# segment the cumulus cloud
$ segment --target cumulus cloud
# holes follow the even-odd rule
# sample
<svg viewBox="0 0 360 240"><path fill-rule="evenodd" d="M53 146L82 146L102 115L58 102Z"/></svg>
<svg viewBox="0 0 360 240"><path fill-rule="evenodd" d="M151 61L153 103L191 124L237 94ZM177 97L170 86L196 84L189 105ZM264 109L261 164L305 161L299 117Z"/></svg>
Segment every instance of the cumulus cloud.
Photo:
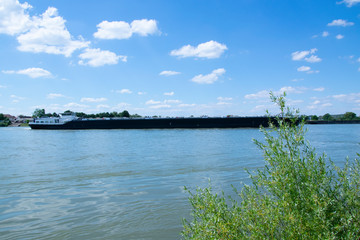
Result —
<svg viewBox="0 0 360 240"><path fill-rule="evenodd" d="M80 38L79 40L73 40L73 38L66 28L64 19L58 15L57 8L50 7L39 17L34 17L33 21L34 25L30 30L18 36L17 39L20 44L18 48L20 51L40 53L41 52L52 54L61 54L69 57L75 50L87 47L89 43Z"/></svg>
<svg viewBox="0 0 360 240"><path fill-rule="evenodd" d="M174 92L165 92L164 95L167 96L173 96L174 94Z"/></svg>
<svg viewBox="0 0 360 240"><path fill-rule="evenodd" d="M344 27L349 26L353 26L354 24L353 22L349 22L346 20L340 19L336 19L338 20L333 20L332 22L327 24L329 26L340 26Z"/></svg>
<svg viewBox="0 0 360 240"><path fill-rule="evenodd" d="M77 40L72 37L65 25L65 21L58 13L57 9L53 7L49 7L44 13L39 16L30 16L27 10L32 7L27 3L21 4L16 0L2 0L0 3L0 33L16 36L18 43L19 43L18 50L28 52L39 53L60 54L69 57L75 50L87 47L90 42L84 41L80 36Z"/></svg>
<svg viewBox="0 0 360 240"><path fill-rule="evenodd" d="M210 74L204 75L201 74L194 77L193 77L191 81L192 81L199 84L212 84L218 80L219 76L223 75L226 72L224 68L218 68L220 69L213 70Z"/></svg>
<svg viewBox="0 0 360 240"><path fill-rule="evenodd" d="M52 74L48 71L44 69L40 68L29 68L25 69L16 71L11 70L7 71L2 71L3 73L8 74L17 74L26 75L32 78L40 78L42 77L47 78L52 77Z"/></svg>
<svg viewBox="0 0 360 240"><path fill-rule="evenodd" d="M329 36L329 32L325 31L322 33L322 37L326 37Z"/></svg>
<svg viewBox="0 0 360 240"><path fill-rule="evenodd" d="M32 6L26 2L22 4L17 0L2 0L0 3L0 33L11 35L15 35L26 31L31 28L33 24L28 14L27 10L32 8Z"/></svg>
<svg viewBox="0 0 360 240"><path fill-rule="evenodd" d="M336 37L336 39L340 40L344 38L344 36L340 34L339 33Z"/></svg>
<svg viewBox="0 0 360 240"><path fill-rule="evenodd" d="M137 34L141 36L146 36L158 33L161 33L158 29L156 20L150 19L152 20L143 19L141 20L135 20L130 24L124 21L111 21L113 22L105 21L102 22L97 25L98 31L94 33L94 38L105 39L126 39L130 38L133 34Z"/></svg>
<svg viewBox="0 0 360 240"><path fill-rule="evenodd" d="M171 76L180 74L180 72L172 71L161 71L159 75L167 76Z"/></svg>
<svg viewBox="0 0 360 240"><path fill-rule="evenodd" d="M98 49L93 49L87 48L83 53L79 55L80 60L81 59L78 63L81 65L88 65L93 67L97 67L105 65L110 65L117 64L119 60L120 60L124 62L128 61L126 56L116 55L115 53L105 50L106 51Z"/></svg>
<svg viewBox="0 0 360 240"><path fill-rule="evenodd" d="M320 62L322 59L315 55L313 55L317 50L318 49L314 48L310 50L300 51L293 52L291 55L293 61L299 61L304 60L311 63L318 62ZM308 57L306 56L311 55Z"/></svg>
<svg viewBox="0 0 360 240"><path fill-rule="evenodd" d="M107 101L107 98L92 98L84 97L79 101L84 102L102 102Z"/></svg>
<svg viewBox="0 0 360 240"><path fill-rule="evenodd" d="M195 47L190 45L183 46L182 48L175 50L171 51L170 55L179 57L181 58L190 57L209 58L207 59L219 58L227 48L228 47L224 44L219 43L215 41L212 40L207 42L199 44L199 45Z"/></svg>

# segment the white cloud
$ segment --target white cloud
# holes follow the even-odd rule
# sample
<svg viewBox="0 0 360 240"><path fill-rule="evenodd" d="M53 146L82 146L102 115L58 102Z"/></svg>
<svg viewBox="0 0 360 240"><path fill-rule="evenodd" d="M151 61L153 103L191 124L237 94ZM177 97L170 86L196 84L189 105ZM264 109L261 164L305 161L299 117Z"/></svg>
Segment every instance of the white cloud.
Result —
<svg viewBox="0 0 360 240"><path fill-rule="evenodd" d="M174 92L165 92L164 95L167 96L173 96L174 94Z"/></svg>
<svg viewBox="0 0 360 240"><path fill-rule="evenodd" d="M110 108L110 106L105 104L100 104L96 106L97 109L101 109L108 108L106 109Z"/></svg>
<svg viewBox="0 0 360 240"><path fill-rule="evenodd" d="M73 40L73 38L66 28L64 19L58 15L57 8L50 7L39 17L33 17L32 23L32 27L25 32L19 35L17 39L20 44L21 45L17 48L21 51L38 53L42 52L52 54L61 54L69 57L75 50L87 47L90 43L85 41L81 38L78 40Z"/></svg>
<svg viewBox="0 0 360 240"><path fill-rule="evenodd" d="M122 21L112 21L114 22L103 21L97 25L98 31L94 33L94 37L96 38L105 39L127 39L131 37L132 33L130 25L126 22Z"/></svg>
<svg viewBox="0 0 360 240"><path fill-rule="evenodd" d="M131 104L123 102L119 103L115 106L115 109L123 109L123 108L131 106Z"/></svg>
<svg viewBox="0 0 360 240"><path fill-rule="evenodd" d="M344 36L340 34L339 33L336 37L336 39L338 39L339 40L344 38Z"/></svg>
<svg viewBox="0 0 360 240"><path fill-rule="evenodd" d="M279 95L285 92L288 94L292 93L296 94L300 94L304 92L307 89L303 87L297 87L285 86L276 91L272 91L274 95ZM270 93L270 91L268 90L263 90L253 94L249 94L245 95L245 99L253 100L268 99L269 99Z"/></svg>
<svg viewBox="0 0 360 240"><path fill-rule="evenodd" d="M58 98L67 97L65 95L57 93L50 93L48 94L47 95L48 100L49 99L53 99Z"/></svg>
<svg viewBox="0 0 360 240"><path fill-rule="evenodd" d="M297 67L297 71L301 72L305 72L310 71L311 68L308 66L302 66L298 68Z"/></svg>
<svg viewBox="0 0 360 240"><path fill-rule="evenodd" d="M79 101L84 102L102 102L107 101L107 98L88 98L84 97Z"/></svg>
<svg viewBox="0 0 360 240"><path fill-rule="evenodd" d="M283 92L290 93L300 93L304 92L302 91L306 89L302 88L295 88L290 86L286 86L281 88L279 88L281 89L274 94L278 95L276 94L282 94Z"/></svg>
<svg viewBox="0 0 360 240"><path fill-rule="evenodd" d="M145 92L139 92L136 94L141 95L145 95L147 93Z"/></svg>
<svg viewBox="0 0 360 240"><path fill-rule="evenodd" d="M89 46L89 42L84 41L81 37L75 41L65 26L65 20L60 16L58 16L58 12L56 8L50 7L41 15L31 17L28 13L28 9L33 8L28 3L20 4L18 0L2 0L0 3L0 33L16 36L18 43L19 43L18 50L28 52L40 53L40 52L52 54L61 54L67 57L71 55L75 50Z"/></svg>
<svg viewBox="0 0 360 240"><path fill-rule="evenodd" d="M360 0L344 0L340 2L338 2L339 4L344 3L348 6L346 7L352 7L352 6L357 4L360 3Z"/></svg>
<svg viewBox="0 0 360 240"><path fill-rule="evenodd" d="M0 0L0 33L11 35L15 35L27 31L33 25L31 20L27 12L27 10L32 8L32 6L26 2L22 4L17 0L16 1L12 0Z"/></svg>
<svg viewBox="0 0 360 240"><path fill-rule="evenodd" d="M270 94L269 96L269 91L265 90L261 90L263 91L260 91L254 94L249 94L245 95L245 99L254 99L269 98Z"/></svg>
<svg viewBox="0 0 360 240"><path fill-rule="evenodd" d="M25 69L16 71L11 70L7 71L2 71L3 73L8 74L17 74L26 75L32 78L38 78L42 77L47 78L52 77L52 74L48 71L44 69L40 68L29 68Z"/></svg>
<svg viewBox="0 0 360 240"><path fill-rule="evenodd" d="M218 80L219 76L223 75L225 73L225 69L223 68L218 68L220 69L213 70L210 74L204 75L201 74L194 77L193 77L191 81L192 81L199 84L211 84Z"/></svg>
<svg viewBox="0 0 360 240"><path fill-rule="evenodd" d="M122 90L118 90L115 92L122 94L130 94L133 92L131 90L127 89L120 89Z"/></svg>
<svg viewBox="0 0 360 240"><path fill-rule="evenodd" d="M325 90L325 88L324 87L321 87L313 89L313 91L316 91L321 92Z"/></svg>
<svg viewBox="0 0 360 240"><path fill-rule="evenodd" d="M179 100L165 100L164 103L167 104L179 104L182 102Z"/></svg>
<svg viewBox="0 0 360 240"><path fill-rule="evenodd" d="M297 82L305 80L302 78L298 78L300 79L293 79L290 81Z"/></svg>
<svg viewBox="0 0 360 240"><path fill-rule="evenodd" d="M333 20L332 22L327 24L329 26L341 26L343 27L355 25L354 24L353 22L349 22L346 20L340 19L336 19L338 20Z"/></svg>
<svg viewBox="0 0 360 240"><path fill-rule="evenodd" d="M10 98L14 100L12 100L13 103L17 103L21 101L21 100L25 100L25 98L23 97L18 96L14 95L11 95Z"/></svg>
<svg viewBox="0 0 360 240"><path fill-rule="evenodd" d="M293 52L291 55L292 55L292 60L295 61L299 61L304 60L311 63L318 62L320 62L322 59L315 55L311 55L310 57L305 57L311 54L314 54L317 50L318 49L314 48L310 50L300 51Z"/></svg>
<svg viewBox="0 0 360 240"><path fill-rule="evenodd" d="M221 44L215 41L212 40L207 42L199 44L198 46L194 47L190 45L183 46L182 48L175 50L171 51L170 55L175 56L182 57L180 58L191 57L207 58L210 59L215 58L219 58L227 48L226 44Z"/></svg>
<svg viewBox="0 0 360 240"><path fill-rule="evenodd" d="M313 55L309 56L311 57L305 58L305 62L306 61L310 63L313 63L322 61L322 59L317 56Z"/></svg>
<svg viewBox="0 0 360 240"><path fill-rule="evenodd" d="M156 105L150 106L150 108L155 109L170 108L171 108L171 105L166 104L162 104L160 105Z"/></svg>
<svg viewBox="0 0 360 240"><path fill-rule="evenodd" d="M329 107L334 105L330 103L329 103L325 103L320 106L325 107Z"/></svg>
<svg viewBox="0 0 360 240"><path fill-rule="evenodd" d="M157 101L150 99L152 100L149 100L144 104L149 105L160 104L161 102L162 101Z"/></svg>
<svg viewBox="0 0 360 240"><path fill-rule="evenodd" d="M344 101L352 103L358 101L356 100L360 100L360 93L352 93L348 94L343 94L333 95L332 97L337 100L342 101Z"/></svg>
<svg viewBox="0 0 360 240"><path fill-rule="evenodd" d="M72 102L71 103L65 104L64 107L67 108L72 108L69 110L77 110L84 111L82 110L90 107L88 105L80 104Z"/></svg>
<svg viewBox="0 0 360 240"><path fill-rule="evenodd" d="M95 49L91 49L87 48L83 53L79 55L80 60L79 63L81 65L88 65L93 67L97 67L102 66L107 64L110 65L117 64L119 60L120 60L124 62L128 61L126 56L116 55L115 53L105 50Z"/></svg>
<svg viewBox="0 0 360 240"><path fill-rule="evenodd" d="M322 33L322 37L326 37L329 36L329 32L325 31Z"/></svg>
<svg viewBox="0 0 360 240"><path fill-rule="evenodd" d="M162 71L159 75L167 76L171 76L180 74L180 72L172 71Z"/></svg>
<svg viewBox="0 0 360 240"><path fill-rule="evenodd" d="M183 107L181 108L190 107L194 107L197 105L195 104L179 104L178 107Z"/></svg>
<svg viewBox="0 0 360 240"><path fill-rule="evenodd" d="M143 19L141 20L134 20L131 24L131 29L133 33L136 33L140 35L141 36L146 36L151 34L155 34L159 31L157 27L157 23L156 20L150 19L152 20Z"/></svg>
<svg viewBox="0 0 360 240"><path fill-rule="evenodd" d="M103 21L97 25L98 31L94 33L94 38L105 39L126 39L130 38L133 34L137 34L141 36L145 36L158 33L160 32L158 29L156 20L150 19L152 20L143 19L141 20L135 20L130 24L126 22L122 21L111 21L113 22Z"/></svg>
<svg viewBox="0 0 360 240"><path fill-rule="evenodd" d="M230 101L234 100L230 97L218 97L217 100L220 101L216 104L219 105L231 105L232 103Z"/></svg>
<svg viewBox="0 0 360 240"><path fill-rule="evenodd" d="M217 100L222 101L230 101L233 99L230 97L218 97Z"/></svg>
<svg viewBox="0 0 360 240"><path fill-rule="evenodd" d="M294 52L290 55L292 55L292 60L297 61L302 60L311 52L307 51L297 51L295 52Z"/></svg>

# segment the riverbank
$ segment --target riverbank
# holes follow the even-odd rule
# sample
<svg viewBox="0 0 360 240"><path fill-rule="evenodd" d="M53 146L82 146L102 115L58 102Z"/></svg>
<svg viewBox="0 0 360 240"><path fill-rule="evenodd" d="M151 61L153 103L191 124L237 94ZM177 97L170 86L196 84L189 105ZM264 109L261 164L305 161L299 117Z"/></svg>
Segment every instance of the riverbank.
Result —
<svg viewBox="0 0 360 240"><path fill-rule="evenodd" d="M313 120L309 121L306 121L306 124L360 124L360 120L334 120L330 121L318 120Z"/></svg>

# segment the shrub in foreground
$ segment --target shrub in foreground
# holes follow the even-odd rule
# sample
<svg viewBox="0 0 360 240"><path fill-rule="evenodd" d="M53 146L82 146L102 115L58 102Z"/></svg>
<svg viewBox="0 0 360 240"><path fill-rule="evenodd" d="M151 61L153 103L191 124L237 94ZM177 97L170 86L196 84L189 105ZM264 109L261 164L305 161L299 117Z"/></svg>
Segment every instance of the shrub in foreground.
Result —
<svg viewBox="0 0 360 240"><path fill-rule="evenodd" d="M358 239L360 235L360 162L357 158L352 164L348 160L342 168L336 166L325 154L318 155L315 150L305 139L304 123L296 124L298 112L285 107L285 94L278 97L271 95L272 100L279 105L281 112L275 123L271 125L269 129L261 129L266 139L262 142L255 140L255 144L262 150L265 162L264 168L250 174L252 185L245 185L239 192L234 188L237 198L228 198L221 194L213 193L211 187L203 189L197 189L195 193L189 191L193 218L191 222L184 220L182 235L185 239ZM293 119L287 122L283 119Z"/></svg>

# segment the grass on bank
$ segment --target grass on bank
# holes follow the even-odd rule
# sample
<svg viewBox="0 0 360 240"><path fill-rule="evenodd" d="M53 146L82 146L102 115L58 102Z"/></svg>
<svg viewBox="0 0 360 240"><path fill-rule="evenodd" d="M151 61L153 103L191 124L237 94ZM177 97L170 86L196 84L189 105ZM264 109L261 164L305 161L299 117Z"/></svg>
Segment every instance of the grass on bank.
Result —
<svg viewBox="0 0 360 240"><path fill-rule="evenodd" d="M304 122L293 124L297 121L298 111L290 110L285 104L285 93L278 97L271 94L272 101L278 104L281 112L275 123L271 125L269 129L261 129L265 138L263 142L254 141L263 153L265 164L264 168L250 174L252 184L244 186L240 191L234 188L236 199L212 192L211 186L203 189L198 188L195 193L188 190L190 195L189 199L192 207L192 221L184 220L182 235L184 239L359 239L360 235L360 160L356 159L350 163L348 159L343 168L338 167L324 154L318 155L315 150L305 138ZM292 121L283 121L287 118Z"/></svg>

